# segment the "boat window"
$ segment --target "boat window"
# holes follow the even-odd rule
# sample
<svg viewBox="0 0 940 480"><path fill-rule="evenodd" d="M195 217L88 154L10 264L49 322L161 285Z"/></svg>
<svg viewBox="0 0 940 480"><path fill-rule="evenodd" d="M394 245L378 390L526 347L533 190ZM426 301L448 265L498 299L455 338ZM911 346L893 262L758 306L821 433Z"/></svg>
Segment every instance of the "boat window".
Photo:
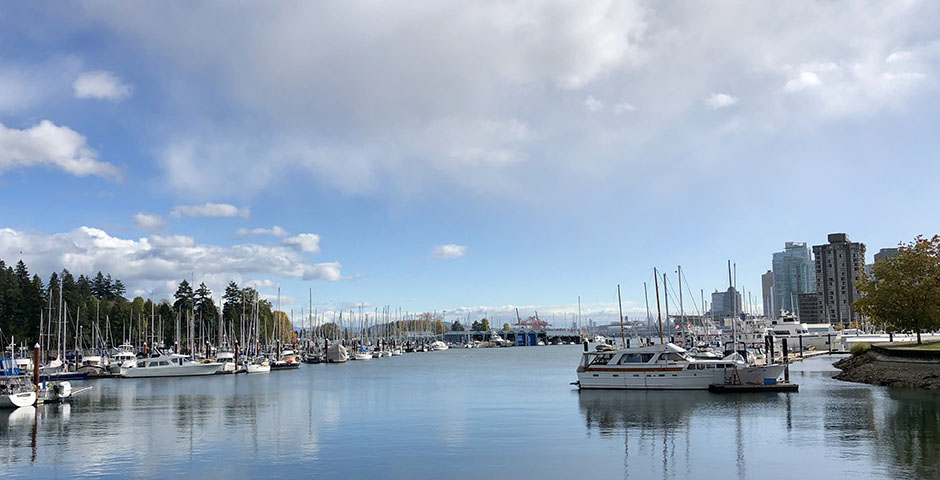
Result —
<svg viewBox="0 0 940 480"><path fill-rule="evenodd" d="M146 362L142 361L140 362L138 362L137 365L138 368L142 368L146 367Z"/></svg>
<svg viewBox="0 0 940 480"><path fill-rule="evenodd" d="M613 353L609 354L604 354L598 355L591 361L590 365L604 365L608 364L613 357Z"/></svg>
<svg viewBox="0 0 940 480"><path fill-rule="evenodd" d="M160 361L159 364L161 366L165 366L169 365L169 362L165 361Z"/></svg>
<svg viewBox="0 0 940 480"><path fill-rule="evenodd" d="M713 369L716 368L715 364L707 364L706 363L705 368L709 369Z"/></svg>
<svg viewBox="0 0 940 480"><path fill-rule="evenodd" d="M629 363L642 363L643 361L640 354L626 354L621 357L619 362L620 364Z"/></svg>
<svg viewBox="0 0 940 480"><path fill-rule="evenodd" d="M666 354L666 359L669 361L684 361L685 359L682 355L672 352L668 352L670 353Z"/></svg>
<svg viewBox="0 0 940 480"><path fill-rule="evenodd" d="M641 359L642 363L646 363L650 362L654 355L655 354L649 353L644 353L642 354L641 355Z"/></svg>

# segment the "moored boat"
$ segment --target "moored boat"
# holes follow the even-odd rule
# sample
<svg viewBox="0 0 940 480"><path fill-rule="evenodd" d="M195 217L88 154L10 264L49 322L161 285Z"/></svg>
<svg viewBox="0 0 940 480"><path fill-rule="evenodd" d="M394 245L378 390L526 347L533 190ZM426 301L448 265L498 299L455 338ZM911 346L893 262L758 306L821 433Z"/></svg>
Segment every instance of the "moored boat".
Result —
<svg viewBox="0 0 940 480"><path fill-rule="evenodd" d="M35 404L37 397L34 385L30 382L29 377L21 372L12 358L0 358L0 408L15 408L29 406Z"/></svg>
<svg viewBox="0 0 940 480"><path fill-rule="evenodd" d="M223 367L223 363L211 362L195 362L185 355L175 354L166 355L158 353L151 357L139 359L134 367L126 369L121 376L125 378L143 378L210 375L216 373Z"/></svg>
<svg viewBox="0 0 940 480"><path fill-rule="evenodd" d="M783 373L785 366L781 364L760 365L749 365L736 353L722 359L698 359L691 356L684 348L669 343L607 351L588 351L583 353L581 362L577 369L578 387L582 389L654 389L677 390L703 390L714 384L759 384L775 381Z"/></svg>

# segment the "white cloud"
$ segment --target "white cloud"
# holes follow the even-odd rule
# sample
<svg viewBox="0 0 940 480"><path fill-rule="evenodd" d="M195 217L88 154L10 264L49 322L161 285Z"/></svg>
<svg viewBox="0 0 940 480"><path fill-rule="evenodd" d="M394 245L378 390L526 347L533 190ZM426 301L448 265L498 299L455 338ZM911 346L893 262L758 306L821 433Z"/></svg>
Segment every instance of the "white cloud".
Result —
<svg viewBox="0 0 940 480"><path fill-rule="evenodd" d="M432 257L439 259L452 259L464 256L467 250L466 246L451 244L447 244L445 245L439 245L434 247L432 253Z"/></svg>
<svg viewBox="0 0 940 480"><path fill-rule="evenodd" d="M912 53L908 51L899 51L890 54L886 59L886 62L889 63L901 62L906 61L912 58Z"/></svg>
<svg viewBox="0 0 940 480"><path fill-rule="evenodd" d="M296 247L301 251L315 254L320 253L319 243L320 237L316 234L304 233L285 239L283 244Z"/></svg>
<svg viewBox="0 0 940 480"><path fill-rule="evenodd" d="M630 174L637 184L655 185L642 159L666 155L690 164L701 159L685 152L718 150L715 132L759 133L751 141L769 141L795 124L807 130L859 114L870 115L903 107L936 92L938 32L933 21L940 13L940 3L907 1L851 5L793 2L772 10L744 2L662 4L653 2L543 2L498 3L418 1L403 9L391 4L371 5L367 16L356 3L308 3L287 6L206 4L185 11L159 2L137 5L90 4L82 15L120 41L128 53L154 59L157 71L169 78L186 78L188 82L172 82L171 108L193 114L185 125L174 122L162 129L164 148L158 158L170 186L179 193L207 200L237 192L247 196L294 181L314 183L347 194L414 194L454 187L473 194L500 192L536 197L532 179L538 176L543 190L576 195L587 189L615 188L618 174ZM627 98L643 107L640 114L619 116L615 125L601 126L583 113L589 93L612 114L637 111ZM735 128L698 114L734 105ZM790 81L792 90L804 86L800 94L778 95ZM840 67L830 72L815 68L827 62ZM257 122L231 122L230 118L265 119ZM804 88L813 74L820 84ZM209 29L217 33L210 42L204 38Z"/></svg>
<svg viewBox="0 0 940 480"><path fill-rule="evenodd" d="M628 102L624 101L614 105L613 109L614 113L618 114L626 112L632 112L637 110L636 106Z"/></svg>
<svg viewBox="0 0 940 480"><path fill-rule="evenodd" d="M593 95L589 95L585 101L585 105L589 112L595 112L599 111L603 109L603 103L595 98Z"/></svg>
<svg viewBox="0 0 940 480"><path fill-rule="evenodd" d="M788 81L784 87L784 90L788 92L795 92L803 90L807 88L818 86L821 84L819 77L815 72L802 71L797 79L795 78Z"/></svg>
<svg viewBox="0 0 940 480"><path fill-rule="evenodd" d="M240 208L230 204L220 203L206 203L201 205L183 205L177 206L172 209L170 214L177 218L185 216L190 217L231 217L240 216L246 218L250 217L250 207L242 207Z"/></svg>
<svg viewBox="0 0 940 480"><path fill-rule="evenodd" d="M99 161L97 152L88 145L85 137L65 126L57 126L48 120L44 120L30 128L21 130L7 127L0 123L0 172L20 167L43 166L56 167L74 175L81 176L95 175L108 179L120 180L120 172L113 164Z"/></svg>
<svg viewBox="0 0 940 480"><path fill-rule="evenodd" d="M276 225L269 229L261 228L248 229L242 228L238 229L237 234L240 236L267 236L284 237L288 235L288 232L280 226Z"/></svg>
<svg viewBox="0 0 940 480"><path fill-rule="evenodd" d="M134 215L135 224L138 229L150 232L157 232L165 230L166 225L162 218L159 215L147 214L140 212Z"/></svg>
<svg viewBox="0 0 940 480"><path fill-rule="evenodd" d="M289 246L247 243L226 246L197 243L193 237L152 235L136 239L125 239L113 236L98 228L81 227L70 232L49 234L0 228L0 259L22 258L32 271L48 273L66 268L75 273L107 272L125 282L129 290L172 292L177 282L195 273L197 283L205 280L218 293L229 280L236 280L246 276L269 276L293 279L320 279L334 281L343 279L339 262L310 263L304 254Z"/></svg>
<svg viewBox="0 0 940 480"><path fill-rule="evenodd" d="M85 99L102 99L114 101L119 101L130 97L132 91L132 87L122 82L120 78L109 72L105 71L91 71L81 73L73 84L74 94L76 98Z"/></svg>
<svg viewBox="0 0 940 480"><path fill-rule="evenodd" d="M737 98L729 94L712 92L710 95L703 99L703 103L707 109L714 110L721 109L732 106L738 102Z"/></svg>

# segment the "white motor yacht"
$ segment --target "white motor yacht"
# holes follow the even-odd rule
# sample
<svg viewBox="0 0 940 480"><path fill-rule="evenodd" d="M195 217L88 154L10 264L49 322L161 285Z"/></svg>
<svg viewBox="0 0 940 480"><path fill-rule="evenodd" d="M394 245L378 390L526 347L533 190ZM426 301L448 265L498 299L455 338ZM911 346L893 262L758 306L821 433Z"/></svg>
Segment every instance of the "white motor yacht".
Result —
<svg viewBox="0 0 940 480"><path fill-rule="evenodd" d="M224 364L221 371L226 372L235 372L236 370L235 356L234 352L224 351L222 352L218 352L215 359L215 362Z"/></svg>
<svg viewBox="0 0 940 480"><path fill-rule="evenodd" d="M579 389L649 389L682 390L708 389L709 385L726 383L757 384L775 380L784 372L784 364L772 364L764 366L748 365L737 353L720 360L697 359L688 354L685 349L670 343L606 351L584 352L577 370Z"/></svg>
<svg viewBox="0 0 940 480"><path fill-rule="evenodd" d="M121 375L126 378L141 378L212 375L221 370L224 364L215 362L206 362L202 363L193 361L186 355L174 354L166 355L158 353L152 357L139 359L134 367L127 369Z"/></svg>
<svg viewBox="0 0 940 480"><path fill-rule="evenodd" d="M430 350L435 351L441 351L446 350L449 348L445 342L438 340L436 340L429 345Z"/></svg>
<svg viewBox="0 0 940 480"><path fill-rule="evenodd" d="M779 318L771 320L769 328L776 340L788 339L788 350L798 353L801 343L804 350L829 350L830 342L834 351L841 341L842 333L834 329L828 324L818 324L820 325L801 323L794 315L784 314Z"/></svg>

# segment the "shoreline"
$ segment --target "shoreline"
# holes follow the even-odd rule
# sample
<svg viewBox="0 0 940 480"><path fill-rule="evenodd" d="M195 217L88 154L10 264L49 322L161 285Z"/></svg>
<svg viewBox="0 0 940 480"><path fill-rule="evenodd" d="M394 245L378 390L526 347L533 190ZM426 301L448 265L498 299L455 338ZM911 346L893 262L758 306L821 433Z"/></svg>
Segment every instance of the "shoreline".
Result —
<svg viewBox="0 0 940 480"><path fill-rule="evenodd" d="M940 362L935 359L899 356L893 355L889 349L873 347L872 349L864 353L837 361L832 365L842 371L833 378L840 380L882 386L927 389L933 390L940 389Z"/></svg>

